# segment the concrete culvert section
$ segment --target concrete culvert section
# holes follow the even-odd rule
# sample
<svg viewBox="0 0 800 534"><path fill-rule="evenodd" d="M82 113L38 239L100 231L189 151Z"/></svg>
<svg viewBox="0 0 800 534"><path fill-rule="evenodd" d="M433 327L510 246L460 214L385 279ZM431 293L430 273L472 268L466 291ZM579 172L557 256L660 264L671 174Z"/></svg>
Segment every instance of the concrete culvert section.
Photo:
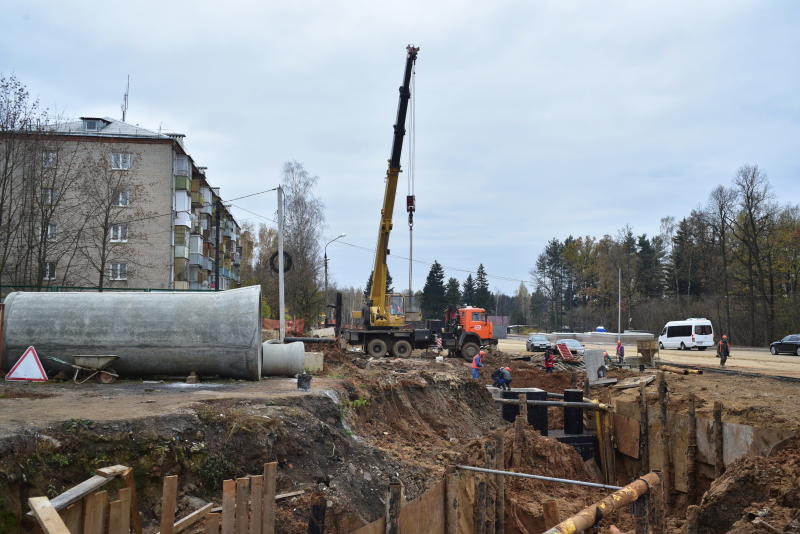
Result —
<svg viewBox="0 0 800 534"><path fill-rule="evenodd" d="M75 355L113 354L120 357L110 365L120 376L135 377L159 375L184 376L195 370L198 375L259 380L261 375L261 338L260 289L257 285L238 289L218 292L67 292L55 293L13 292L5 299L4 348L6 370L10 369L28 346L35 346L47 371L67 370L72 369L49 360L48 355L73 364Z"/></svg>

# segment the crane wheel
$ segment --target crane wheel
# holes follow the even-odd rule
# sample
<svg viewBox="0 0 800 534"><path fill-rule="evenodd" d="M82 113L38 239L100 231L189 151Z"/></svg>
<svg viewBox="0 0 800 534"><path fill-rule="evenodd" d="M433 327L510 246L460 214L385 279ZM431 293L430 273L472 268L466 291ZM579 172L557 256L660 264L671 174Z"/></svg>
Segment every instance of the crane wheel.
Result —
<svg viewBox="0 0 800 534"><path fill-rule="evenodd" d="M382 357L387 354L388 347L386 341L380 338L373 338L367 342L366 349L367 354L372 357Z"/></svg>
<svg viewBox="0 0 800 534"><path fill-rule="evenodd" d="M392 349L392 354L396 357L402 358L406 358L410 356L412 352L412 346L410 342L406 340L401 339L394 342Z"/></svg>

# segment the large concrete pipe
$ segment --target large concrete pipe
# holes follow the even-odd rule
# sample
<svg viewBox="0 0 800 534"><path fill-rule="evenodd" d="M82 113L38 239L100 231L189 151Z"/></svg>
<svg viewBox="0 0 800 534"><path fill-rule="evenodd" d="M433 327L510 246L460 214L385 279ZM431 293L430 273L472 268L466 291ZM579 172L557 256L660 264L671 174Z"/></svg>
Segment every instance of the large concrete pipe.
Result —
<svg viewBox="0 0 800 534"><path fill-rule="evenodd" d="M122 376L134 377L159 375L168 376L184 376L194 371L201 375L257 380L261 377L261 343L260 286L216 292L14 292L6 297L3 344L5 368L9 369L31 344L36 348L46 369L65 369L45 357L52 356L71 363L75 355L113 354L120 357L109 366Z"/></svg>
<svg viewBox="0 0 800 534"><path fill-rule="evenodd" d="M292 376L304 372L305 368L305 348L303 342L294 342L282 344L277 340L271 340L263 343L262 348L262 372L263 376Z"/></svg>

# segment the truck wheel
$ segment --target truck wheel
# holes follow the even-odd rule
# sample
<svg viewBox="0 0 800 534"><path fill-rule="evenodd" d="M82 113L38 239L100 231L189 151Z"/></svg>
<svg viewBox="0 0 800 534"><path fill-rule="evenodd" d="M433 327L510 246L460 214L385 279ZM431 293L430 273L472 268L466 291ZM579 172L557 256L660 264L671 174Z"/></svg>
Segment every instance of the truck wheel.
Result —
<svg viewBox="0 0 800 534"><path fill-rule="evenodd" d="M396 357L402 358L406 358L410 356L412 351L412 346L410 342L406 340L401 339L394 342L392 349L392 354Z"/></svg>
<svg viewBox="0 0 800 534"><path fill-rule="evenodd" d="M466 359L471 360L478 353L480 349L477 343L469 342L462 345L461 350L462 357Z"/></svg>
<svg viewBox="0 0 800 534"><path fill-rule="evenodd" d="M386 343L383 339L379 338L373 338L367 342L366 349L367 354L372 357L383 357L386 353L388 348Z"/></svg>
<svg viewBox="0 0 800 534"><path fill-rule="evenodd" d="M686 346L682 341L680 344L680 350L687 350Z"/></svg>

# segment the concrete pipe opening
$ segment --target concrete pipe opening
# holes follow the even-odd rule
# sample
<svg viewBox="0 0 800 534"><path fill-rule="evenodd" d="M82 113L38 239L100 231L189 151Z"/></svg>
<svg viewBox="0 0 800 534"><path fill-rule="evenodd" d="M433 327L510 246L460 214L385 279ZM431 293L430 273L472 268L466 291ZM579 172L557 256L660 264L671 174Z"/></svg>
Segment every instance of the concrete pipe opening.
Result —
<svg viewBox="0 0 800 534"><path fill-rule="evenodd" d="M294 342L282 344L277 340L271 340L263 343L262 348L262 372L263 376L292 376L304 372L305 368L305 347L303 342Z"/></svg>
<svg viewBox="0 0 800 534"><path fill-rule="evenodd" d="M215 292L13 292L5 300L4 340L3 345L6 372L20 358L27 347L33 345L42 358L42 363L48 371L72 370L66 366L47 360L49 355L73 364L75 355L113 354L120 357L109 366L123 377L160 376L186 376L193 370L200 375L259 380L261 376L261 347L260 286L250 286L244 288Z"/></svg>

